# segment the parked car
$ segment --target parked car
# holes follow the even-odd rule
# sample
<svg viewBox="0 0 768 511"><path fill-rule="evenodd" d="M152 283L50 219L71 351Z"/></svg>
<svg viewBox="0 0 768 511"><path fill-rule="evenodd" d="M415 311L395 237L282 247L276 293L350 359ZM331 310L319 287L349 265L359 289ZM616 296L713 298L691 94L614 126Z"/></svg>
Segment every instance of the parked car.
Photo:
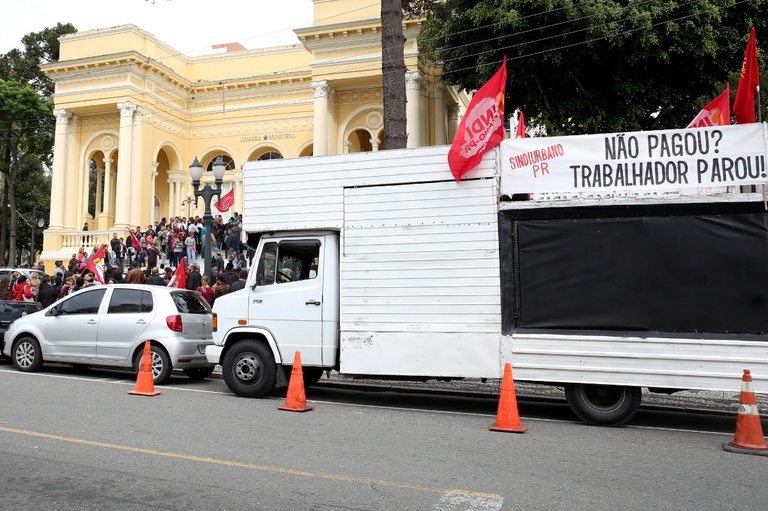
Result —
<svg viewBox="0 0 768 511"><path fill-rule="evenodd" d="M41 279L46 273L36 269L30 268L20 268L0 267L0 281L4 278L11 278L14 271L24 275L28 278L36 277Z"/></svg>
<svg viewBox="0 0 768 511"><path fill-rule="evenodd" d="M39 302L31 302L7 300L0 300L0 351L2 351L3 345L3 336L9 325L17 319L28 314L40 311L43 308Z"/></svg>
<svg viewBox="0 0 768 511"><path fill-rule="evenodd" d="M212 325L213 315L210 307L198 292L155 286L126 284L89 286L70 295L37 313L19 318L8 327L4 337L3 353L11 359L18 370L28 372L40 370L44 362L63 362L81 365L132 367L138 372L145 341L151 341L152 369L155 384L166 383L174 368L181 369L191 379L201 379L210 375L214 368L205 358L205 346L212 343Z"/></svg>

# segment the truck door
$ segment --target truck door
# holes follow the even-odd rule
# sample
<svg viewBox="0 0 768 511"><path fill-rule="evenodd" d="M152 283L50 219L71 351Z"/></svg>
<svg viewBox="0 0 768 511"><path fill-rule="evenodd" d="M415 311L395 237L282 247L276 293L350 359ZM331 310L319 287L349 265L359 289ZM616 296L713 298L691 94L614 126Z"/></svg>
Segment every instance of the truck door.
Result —
<svg viewBox="0 0 768 511"><path fill-rule="evenodd" d="M295 352L300 350L302 365L323 366L322 348L323 344L323 280L320 276L322 261L320 260L321 242L319 238L264 241L256 273L256 287L250 295L249 317L252 324L267 327L272 333L278 344L283 360L292 361Z"/></svg>

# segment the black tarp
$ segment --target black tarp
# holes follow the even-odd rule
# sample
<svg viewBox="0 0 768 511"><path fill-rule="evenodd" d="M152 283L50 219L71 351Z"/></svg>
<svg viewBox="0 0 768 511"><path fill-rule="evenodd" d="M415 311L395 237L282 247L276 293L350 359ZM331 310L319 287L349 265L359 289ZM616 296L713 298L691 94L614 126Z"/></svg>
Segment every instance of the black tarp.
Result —
<svg viewBox="0 0 768 511"><path fill-rule="evenodd" d="M513 218L507 233L513 240L505 246L513 252L513 271L502 271L503 285L514 313L508 314L505 323L513 329L561 329L709 333L739 333L762 334L768 332L768 236L762 212L721 214L659 213L640 211L635 214L581 218Z"/></svg>

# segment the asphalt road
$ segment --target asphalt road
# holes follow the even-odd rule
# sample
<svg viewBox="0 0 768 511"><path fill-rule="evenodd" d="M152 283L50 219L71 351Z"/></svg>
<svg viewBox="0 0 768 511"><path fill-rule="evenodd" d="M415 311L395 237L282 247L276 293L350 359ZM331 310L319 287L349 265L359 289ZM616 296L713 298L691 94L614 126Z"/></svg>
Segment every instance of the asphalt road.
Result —
<svg viewBox="0 0 768 511"><path fill-rule="evenodd" d="M0 368L0 479L3 510L140 510L153 509L184 510L327 510L521 510L525 509L570 510L641 510L764 509L768 494L764 481L766 458L724 452L720 446L732 437L732 417L643 409L631 427L596 429L573 420L563 402L541 400L521 401L520 414L529 431L521 435L488 431L496 410L493 400L447 395L402 393L389 390L372 393L332 388L307 391L314 410L304 413L278 411L285 395L253 400L233 397L219 378L196 382L177 376L154 397L131 396L127 392L135 386L131 374L47 366L42 373L25 374L4 363Z"/></svg>

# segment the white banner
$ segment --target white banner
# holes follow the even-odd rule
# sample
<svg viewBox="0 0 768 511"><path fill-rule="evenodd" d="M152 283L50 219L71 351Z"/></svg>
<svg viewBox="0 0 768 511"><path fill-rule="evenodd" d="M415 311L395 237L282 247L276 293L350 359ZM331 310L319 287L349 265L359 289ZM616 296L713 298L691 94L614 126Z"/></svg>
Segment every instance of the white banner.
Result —
<svg viewBox="0 0 768 511"><path fill-rule="evenodd" d="M765 127L761 124L749 124L703 128L557 137L506 139L501 142L502 194L553 192L568 193L588 193L626 190L631 191L767 184Z"/></svg>

